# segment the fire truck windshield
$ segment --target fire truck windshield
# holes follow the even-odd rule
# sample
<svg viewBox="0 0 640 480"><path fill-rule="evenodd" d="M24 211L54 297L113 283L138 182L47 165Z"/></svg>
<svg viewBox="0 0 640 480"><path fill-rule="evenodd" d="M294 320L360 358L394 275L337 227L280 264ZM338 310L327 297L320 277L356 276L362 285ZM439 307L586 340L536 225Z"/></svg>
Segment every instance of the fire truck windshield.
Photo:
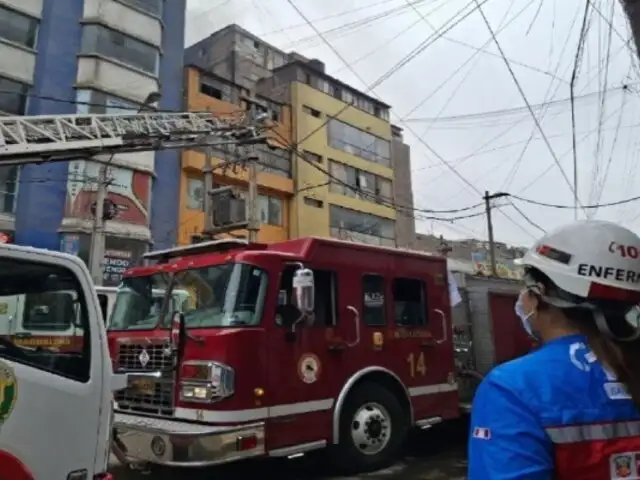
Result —
<svg viewBox="0 0 640 480"><path fill-rule="evenodd" d="M187 328L227 327L234 326L254 326L260 323L267 284L267 275L265 271L252 265L233 263L223 264L180 271L175 273L172 278L163 273L146 276L125 278L119 290L110 323L111 330L137 329L153 329L160 323L163 328L168 328L174 312L183 312ZM170 303L163 310L162 305L167 287L171 289ZM162 311L165 315L161 323L159 316ZM163 292L157 296L151 293L156 291Z"/></svg>

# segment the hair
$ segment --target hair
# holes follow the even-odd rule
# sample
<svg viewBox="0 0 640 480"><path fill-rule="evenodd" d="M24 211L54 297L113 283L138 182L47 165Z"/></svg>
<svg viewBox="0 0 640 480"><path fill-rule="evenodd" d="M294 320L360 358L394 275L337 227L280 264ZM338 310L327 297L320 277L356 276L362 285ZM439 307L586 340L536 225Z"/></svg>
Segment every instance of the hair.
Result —
<svg viewBox="0 0 640 480"><path fill-rule="evenodd" d="M640 409L640 339L632 341L619 341L600 331L596 323L592 310L578 307L560 309L570 326L586 336L589 345L596 357L609 369L615 374L617 378L626 388L636 406ZM595 305L603 314L610 330L615 335L622 338L629 337L636 328L627 319L627 314L634 304L619 301L589 300L590 304ZM537 283L541 283L545 288L545 296L562 299L578 304L585 301L583 297L576 296L559 288L541 271L531 268L526 268L526 274ZM545 310L551 307L541 299L540 309Z"/></svg>

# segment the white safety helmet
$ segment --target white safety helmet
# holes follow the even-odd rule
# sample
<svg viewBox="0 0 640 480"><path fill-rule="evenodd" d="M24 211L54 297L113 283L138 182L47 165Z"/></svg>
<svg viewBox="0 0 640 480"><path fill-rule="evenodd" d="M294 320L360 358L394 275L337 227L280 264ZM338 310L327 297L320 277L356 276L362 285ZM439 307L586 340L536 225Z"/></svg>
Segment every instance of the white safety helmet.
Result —
<svg viewBox="0 0 640 480"><path fill-rule="evenodd" d="M596 305L602 302L619 302L623 305L631 305L640 303L640 237L631 231L619 225L609 222L597 220L583 220L564 226L542 237L531 248L517 263L525 267L535 268L547 276L557 288L579 298L574 300L550 301L559 307L582 307L594 310L596 322L599 328L605 332L611 334L602 315ZM626 341L640 337L640 328L637 333Z"/></svg>

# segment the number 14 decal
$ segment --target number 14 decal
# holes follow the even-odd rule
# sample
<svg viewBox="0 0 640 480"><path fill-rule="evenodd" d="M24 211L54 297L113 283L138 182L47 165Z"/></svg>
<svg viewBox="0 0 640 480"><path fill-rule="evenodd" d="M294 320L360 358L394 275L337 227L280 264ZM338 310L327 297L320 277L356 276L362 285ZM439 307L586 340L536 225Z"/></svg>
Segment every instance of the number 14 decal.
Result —
<svg viewBox="0 0 640 480"><path fill-rule="evenodd" d="M406 358L409 368L409 373L412 378L418 375L423 376L426 374L427 370L425 362L424 353L422 352L418 355L413 354L415 353L410 353Z"/></svg>

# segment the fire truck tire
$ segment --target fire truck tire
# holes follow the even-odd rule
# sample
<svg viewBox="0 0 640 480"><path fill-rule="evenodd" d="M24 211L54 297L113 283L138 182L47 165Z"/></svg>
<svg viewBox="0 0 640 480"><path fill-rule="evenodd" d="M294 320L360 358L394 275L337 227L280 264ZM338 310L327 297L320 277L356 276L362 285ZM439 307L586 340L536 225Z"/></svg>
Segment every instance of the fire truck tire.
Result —
<svg viewBox="0 0 640 480"><path fill-rule="evenodd" d="M341 411L339 443L332 453L332 460L337 468L346 473L361 473L374 471L390 466L397 457L403 445L409 427L408 416L394 394L386 388L377 384L367 382L357 386L349 393Z"/></svg>

